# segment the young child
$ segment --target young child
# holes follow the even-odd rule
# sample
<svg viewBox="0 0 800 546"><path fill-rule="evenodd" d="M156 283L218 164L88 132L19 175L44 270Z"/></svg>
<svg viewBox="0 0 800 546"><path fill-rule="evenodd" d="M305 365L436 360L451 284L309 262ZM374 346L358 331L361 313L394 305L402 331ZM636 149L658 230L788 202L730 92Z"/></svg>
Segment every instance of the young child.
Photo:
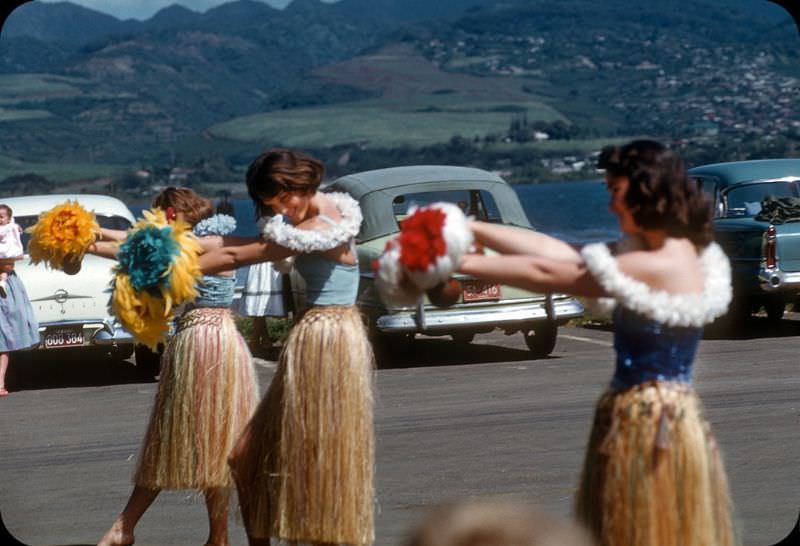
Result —
<svg viewBox="0 0 800 546"><path fill-rule="evenodd" d="M14 258L21 257L24 253L20 235L23 229L13 221L13 211L8 205L0 204L0 259L5 258ZM0 274L0 297L7 298L7 285L8 273L3 270Z"/></svg>

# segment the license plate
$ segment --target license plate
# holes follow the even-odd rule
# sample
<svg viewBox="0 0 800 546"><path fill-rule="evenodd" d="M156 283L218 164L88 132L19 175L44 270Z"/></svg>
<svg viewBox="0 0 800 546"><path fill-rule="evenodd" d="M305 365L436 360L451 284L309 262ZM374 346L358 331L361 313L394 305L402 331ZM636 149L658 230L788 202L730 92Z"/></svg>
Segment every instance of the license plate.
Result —
<svg viewBox="0 0 800 546"><path fill-rule="evenodd" d="M75 327L50 327L45 329L44 336L44 347L48 349L75 346L80 346L84 344L84 336L82 327L77 326Z"/></svg>
<svg viewBox="0 0 800 546"><path fill-rule="evenodd" d="M500 299L501 295L500 285L481 281L463 281L462 284L464 302L478 301L495 300Z"/></svg>

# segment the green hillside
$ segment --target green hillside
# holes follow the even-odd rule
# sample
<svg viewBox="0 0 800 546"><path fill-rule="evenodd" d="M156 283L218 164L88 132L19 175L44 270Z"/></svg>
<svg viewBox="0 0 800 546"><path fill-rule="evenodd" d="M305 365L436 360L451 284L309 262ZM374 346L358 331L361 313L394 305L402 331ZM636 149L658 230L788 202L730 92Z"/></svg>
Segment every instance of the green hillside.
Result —
<svg viewBox="0 0 800 546"><path fill-rule="evenodd" d="M289 146L322 147L353 143L372 146L389 147L401 145L420 146L447 141L455 135L471 138L505 134L515 116L525 114L529 119L547 122L568 121L563 115L537 98L534 94L524 91L521 81L505 77L486 78L448 73L442 71L407 45L393 45L377 52L325 67L314 72L321 86L340 85L358 80L363 90L381 93L380 98L346 102L333 105L278 110L237 118L211 127L209 133L214 136L233 140L274 142Z"/></svg>

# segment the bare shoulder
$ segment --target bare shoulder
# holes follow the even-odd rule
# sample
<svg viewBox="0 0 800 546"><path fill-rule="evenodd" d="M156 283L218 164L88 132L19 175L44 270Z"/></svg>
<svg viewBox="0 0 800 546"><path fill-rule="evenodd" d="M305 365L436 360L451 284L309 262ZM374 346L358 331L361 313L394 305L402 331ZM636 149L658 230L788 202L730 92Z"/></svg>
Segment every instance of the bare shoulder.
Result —
<svg viewBox="0 0 800 546"><path fill-rule="evenodd" d="M643 282L653 288L675 293L694 292L702 292L703 284L703 276L698 255L693 246L681 244L670 244L656 250L635 250L623 253L617 256L617 261L620 271L632 278Z"/></svg>

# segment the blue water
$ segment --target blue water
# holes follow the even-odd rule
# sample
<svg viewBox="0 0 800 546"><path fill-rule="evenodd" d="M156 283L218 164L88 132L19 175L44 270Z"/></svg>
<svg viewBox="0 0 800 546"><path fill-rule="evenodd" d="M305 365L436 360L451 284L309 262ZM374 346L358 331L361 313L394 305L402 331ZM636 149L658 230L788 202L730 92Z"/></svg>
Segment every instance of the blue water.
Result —
<svg viewBox="0 0 800 546"><path fill-rule="evenodd" d="M614 240L619 237L618 225L614 216L607 209L608 195L601 181L592 181L531 184L518 184L513 186L532 225L541 232L561 238L571 243L582 244L593 242ZM254 207L249 199L233 200L237 222L236 235L245 236L256 235ZM147 207L143 205L129 205L136 217Z"/></svg>

